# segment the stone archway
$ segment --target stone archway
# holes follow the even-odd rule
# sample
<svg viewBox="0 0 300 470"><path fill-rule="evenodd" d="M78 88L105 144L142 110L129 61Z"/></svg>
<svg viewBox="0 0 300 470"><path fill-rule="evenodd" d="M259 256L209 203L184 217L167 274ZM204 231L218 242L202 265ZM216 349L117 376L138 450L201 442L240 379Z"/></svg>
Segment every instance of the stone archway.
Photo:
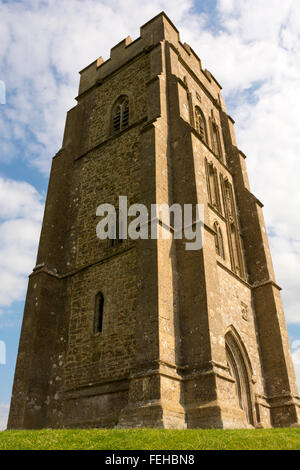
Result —
<svg viewBox="0 0 300 470"><path fill-rule="evenodd" d="M235 379L235 384L237 404L245 413L247 421L250 425L255 425L254 420L253 403L251 383L251 366L245 349L234 329L230 329L225 336L226 354L227 361L231 376Z"/></svg>

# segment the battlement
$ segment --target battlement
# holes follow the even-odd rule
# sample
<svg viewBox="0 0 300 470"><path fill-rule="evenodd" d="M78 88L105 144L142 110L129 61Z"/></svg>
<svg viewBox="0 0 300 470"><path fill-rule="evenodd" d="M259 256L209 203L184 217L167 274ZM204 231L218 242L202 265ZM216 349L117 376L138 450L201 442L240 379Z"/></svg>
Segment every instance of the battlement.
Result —
<svg viewBox="0 0 300 470"><path fill-rule="evenodd" d="M128 36L110 49L110 57L104 62L102 56L80 71L80 76L79 97L115 71L139 55L147 52L159 45L163 41L169 42L180 58L198 77L202 81L204 86L208 89L209 93L217 99L219 93L222 87L208 70L203 70L200 59L191 47L186 43L181 43L179 32L176 27L164 12L162 12L143 25L140 29L140 36L133 41L130 36Z"/></svg>

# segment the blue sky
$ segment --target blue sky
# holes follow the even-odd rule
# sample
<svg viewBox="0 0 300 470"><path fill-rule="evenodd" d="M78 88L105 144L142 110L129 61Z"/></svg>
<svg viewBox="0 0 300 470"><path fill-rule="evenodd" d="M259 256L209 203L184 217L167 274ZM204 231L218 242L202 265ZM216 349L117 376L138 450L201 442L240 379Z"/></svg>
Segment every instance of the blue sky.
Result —
<svg viewBox="0 0 300 470"><path fill-rule="evenodd" d="M284 288L283 297L297 373L300 378L300 307L300 227L299 206L300 198L299 175L300 121L298 116L300 100L300 5L298 0L215 0L196 1L190 0L153 0L141 8L139 0L29 0L25 2L0 0L0 79L6 84L6 104L0 104L0 340L5 341L7 349L7 364L0 366L0 426L5 424L12 384L28 276L34 266L51 159L60 148L66 112L75 105L79 78L78 71L101 55L106 59L111 47L129 34L134 40L139 34L139 27L163 9L181 31L181 39L189 43L202 59L203 67L209 69L222 85L228 113L235 119L239 147L246 153L252 191L265 203L265 215L278 283Z"/></svg>

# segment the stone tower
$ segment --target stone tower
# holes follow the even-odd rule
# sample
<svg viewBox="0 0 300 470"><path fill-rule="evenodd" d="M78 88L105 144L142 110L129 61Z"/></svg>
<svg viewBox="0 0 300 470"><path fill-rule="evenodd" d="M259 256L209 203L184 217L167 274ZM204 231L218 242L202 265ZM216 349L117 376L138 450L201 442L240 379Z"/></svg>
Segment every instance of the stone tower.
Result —
<svg viewBox="0 0 300 470"><path fill-rule="evenodd" d="M209 71L202 69L201 61L189 45L181 43L178 31L165 14L161 13L142 27L140 37L132 42L130 36L112 48L110 58L104 62L101 58L82 70L77 105L68 112L63 144L53 161L36 266L30 275L9 419L9 428L76 427L109 427L222 428L292 426L299 422L299 401L279 288L275 280L260 201L250 191L244 155L237 147L232 118L227 115L219 84ZM127 195L129 204L204 204L204 245L202 250L186 251L184 240L174 239L101 241L96 235L96 208L102 203L118 204L119 195Z"/></svg>

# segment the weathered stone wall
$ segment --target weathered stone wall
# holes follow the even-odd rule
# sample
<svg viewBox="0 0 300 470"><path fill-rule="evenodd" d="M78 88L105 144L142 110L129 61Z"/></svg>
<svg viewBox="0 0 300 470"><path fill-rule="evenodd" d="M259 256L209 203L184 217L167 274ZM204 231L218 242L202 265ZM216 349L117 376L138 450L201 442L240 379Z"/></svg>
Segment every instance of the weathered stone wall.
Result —
<svg viewBox="0 0 300 470"><path fill-rule="evenodd" d="M106 79L94 90L78 98L79 102L84 109L85 119L85 123L82 135L82 143L81 152L83 153L93 148L111 136L112 132L112 123L111 116L112 108L115 102L120 95L129 95L130 117L130 124L147 116L147 106L146 83L150 77L149 55L144 55L130 62L130 63ZM126 154L126 146L124 146L123 154Z"/></svg>
<svg viewBox="0 0 300 470"><path fill-rule="evenodd" d="M84 143L82 147L83 155L76 160L76 178L79 182L77 195L73 202L79 207L73 224L76 228L72 249L75 255L74 267L77 271L69 280L70 321L69 330L69 341L67 351L65 387L66 394L65 417L67 425L94 423L107 426L116 424L117 410L125 406L128 386L125 381L125 390L121 394L115 384L121 380L127 379L134 365L135 357L135 330L137 293L139 282L137 274L135 243L127 239L111 247L107 240L101 241L96 237L96 227L99 220L96 216L96 208L103 203L109 203L118 208L118 195L128 196L128 206L140 201L141 182L140 169L142 156L139 143L141 123L147 118L146 93L146 83L149 78L149 57L144 55L126 66L81 100L88 117L82 135ZM130 101L130 128L116 137L112 131L111 120L112 108L118 96L128 94ZM94 334L95 298L100 290L104 296L103 329L101 333ZM99 384L107 383L106 389L89 401L85 394ZM71 392L79 387L87 390L82 397L68 398ZM88 417L88 407L97 410L93 416ZM110 415L102 419L105 412Z"/></svg>
<svg viewBox="0 0 300 470"><path fill-rule="evenodd" d="M72 277L70 294L71 304L70 330L66 369L66 375L65 384L67 389L79 386L89 386L104 379L127 377L133 364L135 352L135 342L134 333L136 310L136 293L138 281L136 277L136 255L134 249L116 255ZM104 296L103 332L94 334L95 297L100 290Z"/></svg>

